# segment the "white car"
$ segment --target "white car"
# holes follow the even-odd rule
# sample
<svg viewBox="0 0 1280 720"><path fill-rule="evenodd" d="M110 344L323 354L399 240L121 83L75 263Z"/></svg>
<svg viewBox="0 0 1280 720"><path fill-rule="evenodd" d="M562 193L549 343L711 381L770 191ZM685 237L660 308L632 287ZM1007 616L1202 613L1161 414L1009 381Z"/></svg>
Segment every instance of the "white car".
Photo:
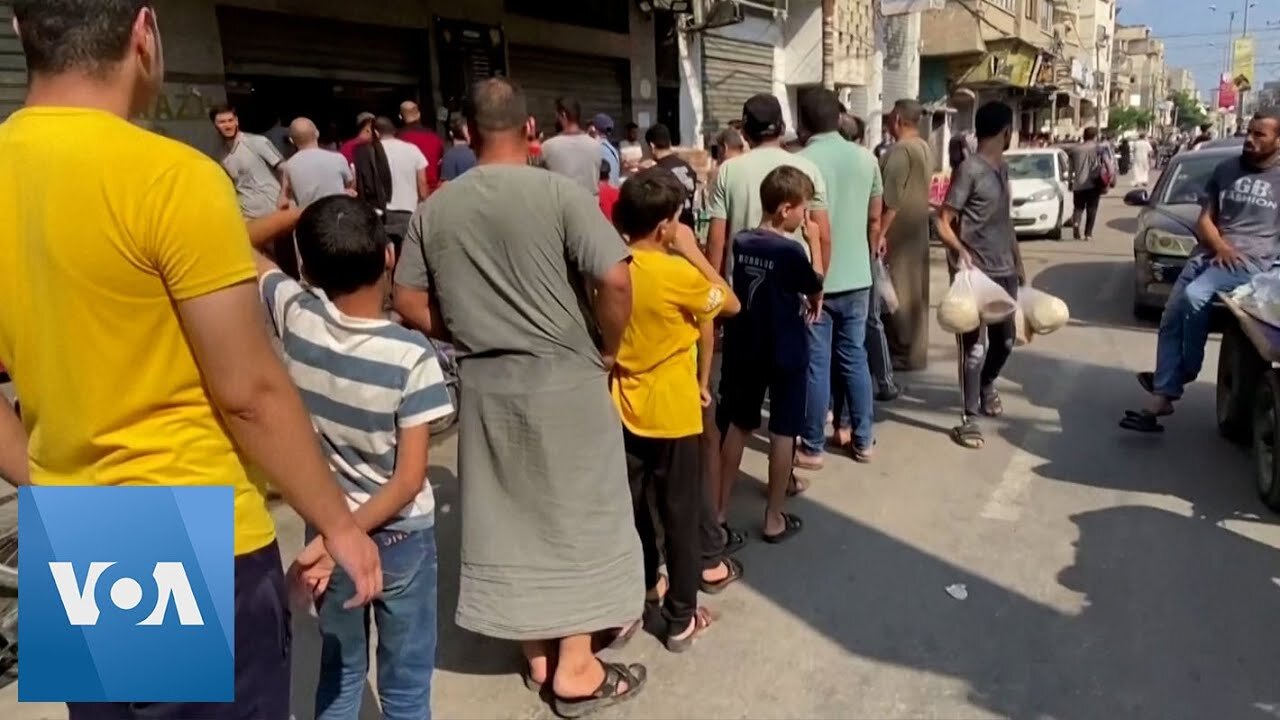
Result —
<svg viewBox="0 0 1280 720"><path fill-rule="evenodd" d="M1016 233L1020 236L1046 236L1052 239L1061 239L1063 226L1068 223L1073 213L1073 197L1070 191L1071 168L1067 154L1059 148L1030 148L1006 151L1005 157L1009 172L1012 202L1011 215Z"/></svg>

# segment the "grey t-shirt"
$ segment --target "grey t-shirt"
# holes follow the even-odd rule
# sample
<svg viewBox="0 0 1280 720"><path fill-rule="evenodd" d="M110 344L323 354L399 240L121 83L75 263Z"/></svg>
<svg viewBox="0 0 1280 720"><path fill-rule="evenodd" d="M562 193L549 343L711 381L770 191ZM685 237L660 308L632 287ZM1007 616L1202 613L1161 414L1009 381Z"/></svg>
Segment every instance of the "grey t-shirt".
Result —
<svg viewBox="0 0 1280 720"><path fill-rule="evenodd" d="M411 221L395 273L396 284L419 289L433 288L446 324L460 352L465 381L476 381L478 372L487 384L520 387L531 378L509 377L512 365L529 359L552 360L559 381L575 381L603 371L587 284L630 256L623 240L599 210L598 201L568 179L530 166L480 165L441 187L419 206Z"/></svg>
<svg viewBox="0 0 1280 720"><path fill-rule="evenodd" d="M598 196L602 153L601 146L597 140L584 133L561 134L547 140L541 146L542 159L547 169L571 179L593 196Z"/></svg>
<svg viewBox="0 0 1280 720"><path fill-rule="evenodd" d="M280 186L275 170L284 160L273 143L264 136L241 132L229 150L224 148L220 162L233 181L237 194L242 214L247 218L259 218L270 214L276 210L279 202Z"/></svg>
<svg viewBox="0 0 1280 720"><path fill-rule="evenodd" d="M1242 254L1268 265L1280 255L1280 194L1280 167L1258 170L1248 167L1241 158L1233 158L1218 164L1207 185L1201 204L1213 212L1222 237Z"/></svg>
<svg viewBox="0 0 1280 720"><path fill-rule="evenodd" d="M348 183L353 180L353 171L342 154L318 148L308 148L295 153L283 166L289 185L292 196L299 207L305 207L324 197L343 194Z"/></svg>
<svg viewBox="0 0 1280 720"><path fill-rule="evenodd" d="M969 252L977 268L992 276L1016 275L1015 247L1016 239L1010 215L1010 197L1008 171L1003 163L997 168L980 155L976 154L966 159L953 173L945 204L957 211L960 218L959 239Z"/></svg>

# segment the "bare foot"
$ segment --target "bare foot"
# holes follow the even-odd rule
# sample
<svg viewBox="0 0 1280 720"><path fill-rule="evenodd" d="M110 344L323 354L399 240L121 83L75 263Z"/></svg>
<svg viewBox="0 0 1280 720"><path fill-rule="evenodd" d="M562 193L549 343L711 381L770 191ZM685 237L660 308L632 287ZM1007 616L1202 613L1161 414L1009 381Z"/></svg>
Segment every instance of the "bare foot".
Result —
<svg viewBox="0 0 1280 720"><path fill-rule="evenodd" d="M819 470L823 468L824 461L822 454L812 454L802 451L797 450L794 461L795 467L808 470Z"/></svg>
<svg viewBox="0 0 1280 720"><path fill-rule="evenodd" d="M716 567L709 570L704 570L701 577L704 582L711 583L717 583L727 578L730 574L730 570L727 564L722 559Z"/></svg>
<svg viewBox="0 0 1280 720"><path fill-rule="evenodd" d="M770 536L777 535L786 530L787 526L785 519L781 512L767 512L763 529L764 534Z"/></svg>
<svg viewBox="0 0 1280 720"><path fill-rule="evenodd" d="M600 660L592 656L590 665L580 668L575 672L568 672L563 664L558 668L553 681L553 691L557 698L571 699L592 697L597 691L605 680L605 670ZM630 686L624 678L619 683L615 694L620 695L626 692Z"/></svg>
<svg viewBox="0 0 1280 720"><path fill-rule="evenodd" d="M834 446L843 448L852 444L852 433L851 429L841 428L836 428L832 436L831 442Z"/></svg>
<svg viewBox="0 0 1280 720"><path fill-rule="evenodd" d="M1152 394L1147 405L1148 410L1157 416L1166 416L1172 414L1174 407L1173 403L1170 399L1160 395Z"/></svg>

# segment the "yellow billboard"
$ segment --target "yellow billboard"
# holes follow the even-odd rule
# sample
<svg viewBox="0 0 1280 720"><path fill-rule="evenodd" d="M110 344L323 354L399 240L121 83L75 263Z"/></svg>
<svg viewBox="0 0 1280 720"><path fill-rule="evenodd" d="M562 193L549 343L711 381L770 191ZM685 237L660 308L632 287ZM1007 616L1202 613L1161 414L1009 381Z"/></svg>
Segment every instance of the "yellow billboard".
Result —
<svg viewBox="0 0 1280 720"><path fill-rule="evenodd" d="M1233 78L1244 78L1251 86L1255 78L1254 73L1255 47L1253 38L1247 37L1241 37L1233 41L1233 53L1232 74Z"/></svg>

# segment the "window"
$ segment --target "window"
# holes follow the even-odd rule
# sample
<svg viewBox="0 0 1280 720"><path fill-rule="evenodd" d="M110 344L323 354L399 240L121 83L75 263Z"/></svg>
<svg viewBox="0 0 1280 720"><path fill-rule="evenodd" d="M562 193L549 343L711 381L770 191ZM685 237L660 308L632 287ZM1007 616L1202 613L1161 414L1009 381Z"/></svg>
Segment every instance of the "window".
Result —
<svg viewBox="0 0 1280 720"><path fill-rule="evenodd" d="M1037 19L1037 13L1036 11L1040 0L1025 0L1024 5L1024 12L1027 19L1034 21Z"/></svg>
<svg viewBox="0 0 1280 720"><path fill-rule="evenodd" d="M988 0L989 3L1010 13L1015 13L1016 0ZM1037 1L1035 0L1026 0L1029 3Z"/></svg>
<svg viewBox="0 0 1280 720"><path fill-rule="evenodd" d="M1042 29L1048 32L1052 32L1054 17L1054 9L1052 0L1038 0L1040 4L1039 24Z"/></svg>

